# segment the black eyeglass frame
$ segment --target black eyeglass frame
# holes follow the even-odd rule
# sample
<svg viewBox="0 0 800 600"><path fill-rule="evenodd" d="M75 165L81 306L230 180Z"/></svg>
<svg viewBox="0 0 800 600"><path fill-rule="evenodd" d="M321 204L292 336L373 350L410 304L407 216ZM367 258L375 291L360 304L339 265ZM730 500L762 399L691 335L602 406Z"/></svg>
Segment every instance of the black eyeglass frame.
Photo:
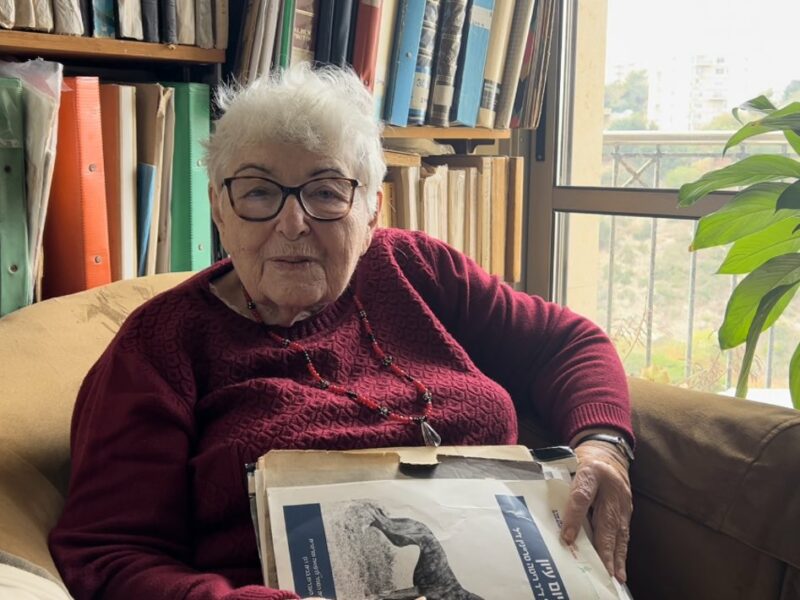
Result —
<svg viewBox="0 0 800 600"><path fill-rule="evenodd" d="M289 196L294 195L303 211L308 217L317 221L330 222L339 220L347 216L351 210L354 202L356 189L364 185L356 179L344 177L320 177L309 180L298 186L285 186L269 178L256 176L234 176L223 179L223 184L226 190L233 212L241 219L251 222L265 222L276 218L282 211ZM237 210L233 197L231 189L232 182L240 179L258 179L275 185L281 190L282 198L276 211L272 216L264 218L255 218L242 216ZM347 211L340 216L332 218L323 218L313 215L306 206L302 197L302 190L308 185L323 180L330 180L347 181L352 187Z"/></svg>

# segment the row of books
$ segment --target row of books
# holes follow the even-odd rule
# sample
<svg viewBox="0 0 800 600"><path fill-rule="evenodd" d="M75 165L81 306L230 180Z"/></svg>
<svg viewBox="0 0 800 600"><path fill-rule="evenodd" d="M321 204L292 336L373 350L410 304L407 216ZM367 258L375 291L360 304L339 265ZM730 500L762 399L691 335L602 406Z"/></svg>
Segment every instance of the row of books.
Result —
<svg viewBox="0 0 800 600"><path fill-rule="evenodd" d="M379 217L379 226L420 230L447 243L472 258L488 272L512 283L521 281L523 204L524 196L524 161L523 157L467 155L425 156L421 167L392 167L383 185L384 205Z"/></svg>
<svg viewBox="0 0 800 600"><path fill-rule="evenodd" d="M26 30L69 35L127 39L158 43L193 45L208 49L212 48L225 49L228 44L228 0L3 0L0 4L0 28Z"/></svg>
<svg viewBox="0 0 800 600"><path fill-rule="evenodd" d="M375 96L376 115L391 125L476 126L491 128L525 127L535 128L538 124L555 11L555 0L318 0L249 0L243 15L235 74L242 83L298 61L352 65Z"/></svg>
<svg viewBox="0 0 800 600"><path fill-rule="evenodd" d="M198 83L140 83L129 85L102 83L95 77L62 77L62 65L41 60L24 63L0 63L0 92L3 108L0 117L5 121L0 140L5 175L0 181L0 259L4 276L0 281L0 314L8 313L37 299L61 296L122 279L161 272L198 270L212 263L212 228L208 196L208 177L201 163L201 141L209 136L210 127L209 86Z"/></svg>

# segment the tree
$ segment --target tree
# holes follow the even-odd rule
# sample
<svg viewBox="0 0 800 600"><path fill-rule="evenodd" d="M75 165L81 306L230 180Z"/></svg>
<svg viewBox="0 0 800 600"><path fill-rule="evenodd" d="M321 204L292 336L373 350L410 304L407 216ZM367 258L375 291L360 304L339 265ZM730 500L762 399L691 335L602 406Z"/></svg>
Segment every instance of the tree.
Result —
<svg viewBox="0 0 800 600"><path fill-rule="evenodd" d="M783 93L782 104L787 104L794 101L800 101L800 80L792 80L785 89Z"/></svg>
<svg viewBox="0 0 800 600"><path fill-rule="evenodd" d="M646 115L649 89L647 70L629 71L623 81L618 80L606 86L605 93L605 108L613 113L622 113L629 111L634 114Z"/></svg>

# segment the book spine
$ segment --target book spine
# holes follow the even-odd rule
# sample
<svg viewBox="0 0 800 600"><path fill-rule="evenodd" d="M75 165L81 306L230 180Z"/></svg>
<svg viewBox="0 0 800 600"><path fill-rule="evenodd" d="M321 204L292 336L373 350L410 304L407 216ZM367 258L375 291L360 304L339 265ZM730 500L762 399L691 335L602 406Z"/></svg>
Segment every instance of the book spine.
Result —
<svg viewBox="0 0 800 600"><path fill-rule="evenodd" d="M445 0L442 11L441 22L437 44L438 51L434 76L430 111L428 121L431 125L444 127L449 126L449 114L452 106L462 33L466 15L467 0Z"/></svg>
<svg viewBox="0 0 800 600"><path fill-rule="evenodd" d="M281 27L280 50L278 62L278 66L282 69L288 67L291 62L292 46L294 31L295 8L296 4L295 0L285 0L283 4L283 11Z"/></svg>
<svg viewBox="0 0 800 600"><path fill-rule="evenodd" d="M84 25L78 0L53 0L53 7L55 28L55 33L65 35L84 35ZM133 37L137 39L141 39L140 27L141 21L139 15L139 38L135 37L135 15L131 0L120 0L120 19L122 31L122 37ZM131 33L127 32L122 26L130 22ZM8 14L12 15L9 28L13 27L13 8Z"/></svg>
<svg viewBox="0 0 800 600"><path fill-rule="evenodd" d="M500 86L507 48L514 3L513 0L496 0L487 56L484 73L483 89L478 116L477 124L482 127L493 128L495 123L497 97Z"/></svg>
<svg viewBox="0 0 800 600"><path fill-rule="evenodd" d="M213 15L214 31L214 48L219 49L227 49L229 41L229 0L214 0L214 11Z"/></svg>
<svg viewBox="0 0 800 600"><path fill-rule="evenodd" d="M336 0L334 8L334 16L332 30L332 35L330 57L330 63L342 67L347 63L347 56L350 34L350 30L353 6L353 0Z"/></svg>
<svg viewBox="0 0 800 600"><path fill-rule="evenodd" d="M176 0L158 0L161 12L159 21L161 32L160 38L162 43L171 44L178 44L177 29Z"/></svg>
<svg viewBox="0 0 800 600"><path fill-rule="evenodd" d="M354 69L358 73L366 87L371 91L374 89L376 74L376 66L379 42L378 38L380 31L383 6L383 0L361 0L358 10L352 63Z"/></svg>
<svg viewBox="0 0 800 600"><path fill-rule="evenodd" d="M211 0L195 0L195 21L196 45L201 48L208 49L213 48L214 44L213 21L213 16L211 4Z"/></svg>
<svg viewBox="0 0 800 600"><path fill-rule="evenodd" d="M320 0L319 5L319 18L315 48L315 61L319 63L326 63L330 62L330 57L332 38L332 32L334 17L334 0Z"/></svg>
<svg viewBox="0 0 800 600"><path fill-rule="evenodd" d="M476 124L483 83L483 76L493 16L494 0L473 0L468 20L465 26L465 32L459 62L458 74L456 79L455 94L451 119L452 124L474 127Z"/></svg>
<svg viewBox="0 0 800 600"><path fill-rule="evenodd" d="M397 13L397 0L383 0L383 4L378 39L378 46L373 94L376 118L381 119L383 118L388 76L389 72Z"/></svg>
<svg viewBox="0 0 800 600"><path fill-rule="evenodd" d="M299 62L314 63L315 50L314 46L316 37L317 17L313 0L297 0L295 11L295 16L293 28L293 36L291 60L292 64Z"/></svg>
<svg viewBox="0 0 800 600"><path fill-rule="evenodd" d="M425 0L401 0L399 4L395 32L395 43L391 64L391 75L388 81L388 88L386 96L386 118L388 123L399 126L405 126L408 121L408 116L424 15Z"/></svg>
<svg viewBox="0 0 800 600"><path fill-rule="evenodd" d="M35 23L33 28L37 31L46 32L52 32L54 27L54 20L52 3L48 0L34 0L33 3L34 17Z"/></svg>
<svg viewBox="0 0 800 600"><path fill-rule="evenodd" d="M520 74L524 56L527 34L533 15L535 0L517 0L513 16L506 61L504 66L495 122L495 126L502 129L509 128L512 110L520 78Z"/></svg>
<svg viewBox="0 0 800 600"><path fill-rule="evenodd" d="M159 25L158 4L158 0L141 0L142 21L142 25L144 41L149 42L159 42Z"/></svg>
<svg viewBox="0 0 800 600"><path fill-rule="evenodd" d="M93 32L93 37L102 38L116 38L116 32L114 14L114 4L113 0L93 0L92 4Z"/></svg>
<svg viewBox="0 0 800 600"><path fill-rule="evenodd" d="M425 13L422 28L409 111L408 125L424 125L431 85L431 73L436 39L436 35L440 9L440 0L426 0Z"/></svg>
<svg viewBox="0 0 800 600"><path fill-rule="evenodd" d="M188 45L194 45L196 40L195 23L195 0L176 0L177 30L179 44Z"/></svg>

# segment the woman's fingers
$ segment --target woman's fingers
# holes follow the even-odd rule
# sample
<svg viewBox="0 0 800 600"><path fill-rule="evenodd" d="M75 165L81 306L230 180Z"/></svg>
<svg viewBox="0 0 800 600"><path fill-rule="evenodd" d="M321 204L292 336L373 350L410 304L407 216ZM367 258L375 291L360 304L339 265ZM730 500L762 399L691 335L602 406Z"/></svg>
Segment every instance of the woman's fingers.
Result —
<svg viewBox="0 0 800 600"><path fill-rule="evenodd" d="M573 479L567 504L563 513L561 537L566 543L570 544L574 542L584 519L595 498L597 491L597 478L593 470L579 467Z"/></svg>
<svg viewBox="0 0 800 600"><path fill-rule="evenodd" d="M626 564L626 559L630 535L629 527L624 527L619 530L617 537L616 546L614 553L614 567L616 578L623 583L627 581Z"/></svg>

